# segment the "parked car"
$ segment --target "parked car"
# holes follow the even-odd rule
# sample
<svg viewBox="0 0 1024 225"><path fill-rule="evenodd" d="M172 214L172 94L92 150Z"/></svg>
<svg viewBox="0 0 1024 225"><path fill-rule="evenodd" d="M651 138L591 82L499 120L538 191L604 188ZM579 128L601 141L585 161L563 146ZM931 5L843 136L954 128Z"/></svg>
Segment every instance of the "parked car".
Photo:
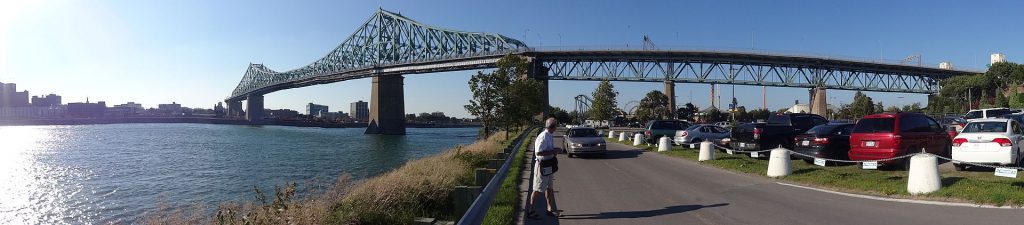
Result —
<svg viewBox="0 0 1024 225"><path fill-rule="evenodd" d="M693 125L685 130L677 131L673 138L673 142L678 145L697 143L707 140L713 142L717 142L724 138L728 137L732 134L726 129L717 125L701 124Z"/></svg>
<svg viewBox="0 0 1024 225"><path fill-rule="evenodd" d="M967 124L961 134L954 138L951 153L952 159L966 162L984 164L1013 165L1022 166L1022 160L1020 152L1024 133L1024 128L1021 127L1021 123L1011 119L1000 118L1002 119L982 119L974 120ZM968 165L964 164L954 163L956 170L964 170Z"/></svg>
<svg viewBox="0 0 1024 225"><path fill-rule="evenodd" d="M794 138L794 151L804 154L813 156L815 157L809 157L798 155L794 155L809 163L813 163L814 158L837 159L849 159L848 154L850 147L849 143L850 135L854 125L850 123L828 123L830 124L819 125Z"/></svg>
<svg viewBox="0 0 1024 225"><path fill-rule="evenodd" d="M1024 124L1024 114L1018 113L1014 113L1012 114L1008 114L1000 116L999 118L1005 118L1014 120L1021 124Z"/></svg>
<svg viewBox="0 0 1024 225"><path fill-rule="evenodd" d="M658 141L661 137L674 137L677 131L684 130L692 125L688 122L679 120L650 120L644 127L644 137L646 138L646 142L653 144Z"/></svg>
<svg viewBox="0 0 1024 225"><path fill-rule="evenodd" d="M964 128L962 127L968 124L966 120L960 117L956 116L945 116L938 122L942 125L945 126L949 126L955 128L955 131L958 132Z"/></svg>
<svg viewBox="0 0 1024 225"><path fill-rule="evenodd" d="M805 132L818 125L826 124L828 121L823 117L815 114L797 113L790 114L782 114L770 116L766 123L750 123L738 125L732 128L730 143L730 147L739 150L765 150L775 148L781 146L789 149L793 149L794 145L793 141L796 136Z"/></svg>
<svg viewBox="0 0 1024 225"><path fill-rule="evenodd" d="M971 110L963 116L963 119L968 120L987 118L996 118L1004 115L1013 113L1013 110L1005 108L990 108L986 109Z"/></svg>
<svg viewBox="0 0 1024 225"><path fill-rule="evenodd" d="M563 137L564 148L567 154L570 158L578 155L587 154L596 154L603 157L606 153L606 143L603 137L600 136L594 128L582 127L578 127L574 128L568 129Z"/></svg>
<svg viewBox="0 0 1024 225"><path fill-rule="evenodd" d="M929 153L949 157L951 139L945 129L935 120L923 114L917 113L901 113L887 113L868 115L859 120L854 127L850 139L849 158L853 160L877 160L891 158L921 151L922 148ZM905 169L909 168L909 157L900 160L880 161L881 165L900 166Z"/></svg>
<svg viewBox="0 0 1024 225"><path fill-rule="evenodd" d="M725 128L731 128L733 123L724 121L722 122L718 122L714 123L714 125Z"/></svg>

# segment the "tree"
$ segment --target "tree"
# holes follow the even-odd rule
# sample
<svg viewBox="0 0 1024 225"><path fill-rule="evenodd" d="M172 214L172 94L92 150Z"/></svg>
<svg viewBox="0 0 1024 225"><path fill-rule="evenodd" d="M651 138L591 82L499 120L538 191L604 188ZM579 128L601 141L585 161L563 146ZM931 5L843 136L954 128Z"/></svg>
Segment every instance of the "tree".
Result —
<svg viewBox="0 0 1024 225"><path fill-rule="evenodd" d="M637 108L636 117L641 121L645 121L655 119L663 119L668 118L671 112L667 106L669 101L667 96L660 91L654 90L655 91L648 92L640 102Z"/></svg>
<svg viewBox="0 0 1024 225"><path fill-rule="evenodd" d="M473 96L469 104L463 107L471 114L478 117L483 124L481 137L485 138L490 135L495 128L503 127L506 131L529 123L532 117L548 107L541 103L542 98L543 84L536 80L527 78L523 75L527 74L528 64L526 60L519 56L507 55L498 60L496 69L489 73L479 72L471 77L468 83Z"/></svg>
<svg viewBox="0 0 1024 225"><path fill-rule="evenodd" d="M1009 106L1006 98L1002 92L997 90L998 91L994 94L996 95L995 102L992 104L996 107L1004 107L1004 108Z"/></svg>
<svg viewBox="0 0 1024 225"><path fill-rule="evenodd" d="M688 120L693 120L694 115L698 112L699 112L699 108L697 108L694 104L690 103L686 103L682 108L677 109L677 118Z"/></svg>
<svg viewBox="0 0 1024 225"><path fill-rule="evenodd" d="M874 114L876 111L876 109L881 112L882 108L880 105L876 105L871 98L862 93L859 91L854 94L853 102L849 106L849 116L853 119L860 118L866 115Z"/></svg>
<svg viewBox="0 0 1024 225"><path fill-rule="evenodd" d="M748 120L744 120L750 122L755 122L761 120L765 120L765 122L772 113L769 110L765 109L755 109L748 112L749 117Z"/></svg>
<svg viewBox="0 0 1024 225"><path fill-rule="evenodd" d="M558 107L552 107L551 114L556 120L569 124L573 123L574 122L572 116L565 110Z"/></svg>
<svg viewBox="0 0 1024 225"><path fill-rule="evenodd" d="M905 112L923 112L922 108L920 103L915 103L908 105L904 105L900 111Z"/></svg>
<svg viewBox="0 0 1024 225"><path fill-rule="evenodd" d="M598 86L592 94L592 99L591 108L589 111L589 117L596 120L608 120L613 118L616 113L615 108L617 104L616 98L619 93L614 90L614 86L607 80L603 80Z"/></svg>
<svg viewBox="0 0 1024 225"><path fill-rule="evenodd" d="M1019 93L1015 90L1017 85L1013 85L1014 88L1011 88L1011 94L1008 100L1008 105L1009 107L1018 109L1020 108L1024 108L1024 94Z"/></svg>

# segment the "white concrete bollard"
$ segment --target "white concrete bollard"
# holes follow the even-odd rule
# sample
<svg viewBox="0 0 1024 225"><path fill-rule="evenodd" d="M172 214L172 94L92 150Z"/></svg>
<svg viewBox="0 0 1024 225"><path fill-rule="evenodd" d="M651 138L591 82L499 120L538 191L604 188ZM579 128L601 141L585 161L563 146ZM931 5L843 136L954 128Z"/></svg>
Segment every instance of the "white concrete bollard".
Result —
<svg viewBox="0 0 1024 225"><path fill-rule="evenodd" d="M608 133L608 138L612 138L616 137L614 135L615 131L611 131L611 129Z"/></svg>
<svg viewBox="0 0 1024 225"><path fill-rule="evenodd" d="M704 141L700 143L700 146L698 162L699 161L715 160L715 154L714 150L710 141Z"/></svg>
<svg viewBox="0 0 1024 225"><path fill-rule="evenodd" d="M620 132L619 135L618 141L625 141L626 139L626 132Z"/></svg>
<svg viewBox="0 0 1024 225"><path fill-rule="evenodd" d="M639 146L643 144L644 135L641 133L637 133L634 135L633 146Z"/></svg>
<svg viewBox="0 0 1024 225"><path fill-rule="evenodd" d="M941 178L938 172L937 158L935 156L928 154L919 154L910 158L910 168L908 172L908 182L907 191L912 194L924 194L933 192L939 190L941 187Z"/></svg>
<svg viewBox="0 0 1024 225"><path fill-rule="evenodd" d="M777 148L772 150L771 151L767 172L767 176L775 178L789 175L791 172L790 159L790 155L789 151L783 148Z"/></svg>
<svg viewBox="0 0 1024 225"><path fill-rule="evenodd" d="M658 151L660 152L667 151L671 149L672 145L668 137L661 137L659 140Z"/></svg>

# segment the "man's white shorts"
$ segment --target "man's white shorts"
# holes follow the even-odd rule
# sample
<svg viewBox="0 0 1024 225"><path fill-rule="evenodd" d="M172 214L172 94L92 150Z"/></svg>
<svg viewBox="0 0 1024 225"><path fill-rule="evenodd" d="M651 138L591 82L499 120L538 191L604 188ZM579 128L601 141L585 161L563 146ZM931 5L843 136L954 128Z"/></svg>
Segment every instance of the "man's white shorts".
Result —
<svg viewBox="0 0 1024 225"><path fill-rule="evenodd" d="M538 160L535 164L533 171L533 183L534 191L543 192L549 188L553 188L552 177L553 179L553 174L546 176L541 176L541 170L540 163Z"/></svg>

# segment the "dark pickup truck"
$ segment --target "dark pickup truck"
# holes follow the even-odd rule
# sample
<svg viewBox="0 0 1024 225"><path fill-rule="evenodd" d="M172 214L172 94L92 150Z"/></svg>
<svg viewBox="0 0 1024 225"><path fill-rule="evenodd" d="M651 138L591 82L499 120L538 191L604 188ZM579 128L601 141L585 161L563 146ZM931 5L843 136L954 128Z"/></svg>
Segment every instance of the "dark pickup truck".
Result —
<svg viewBox="0 0 1024 225"><path fill-rule="evenodd" d="M788 149L792 149L794 145L793 141L795 137L818 125L827 124L828 120L821 116L813 114L798 113L775 115L770 116L766 123L749 123L736 126L732 129L732 136L730 142L730 147L739 150L767 150L781 146Z"/></svg>

